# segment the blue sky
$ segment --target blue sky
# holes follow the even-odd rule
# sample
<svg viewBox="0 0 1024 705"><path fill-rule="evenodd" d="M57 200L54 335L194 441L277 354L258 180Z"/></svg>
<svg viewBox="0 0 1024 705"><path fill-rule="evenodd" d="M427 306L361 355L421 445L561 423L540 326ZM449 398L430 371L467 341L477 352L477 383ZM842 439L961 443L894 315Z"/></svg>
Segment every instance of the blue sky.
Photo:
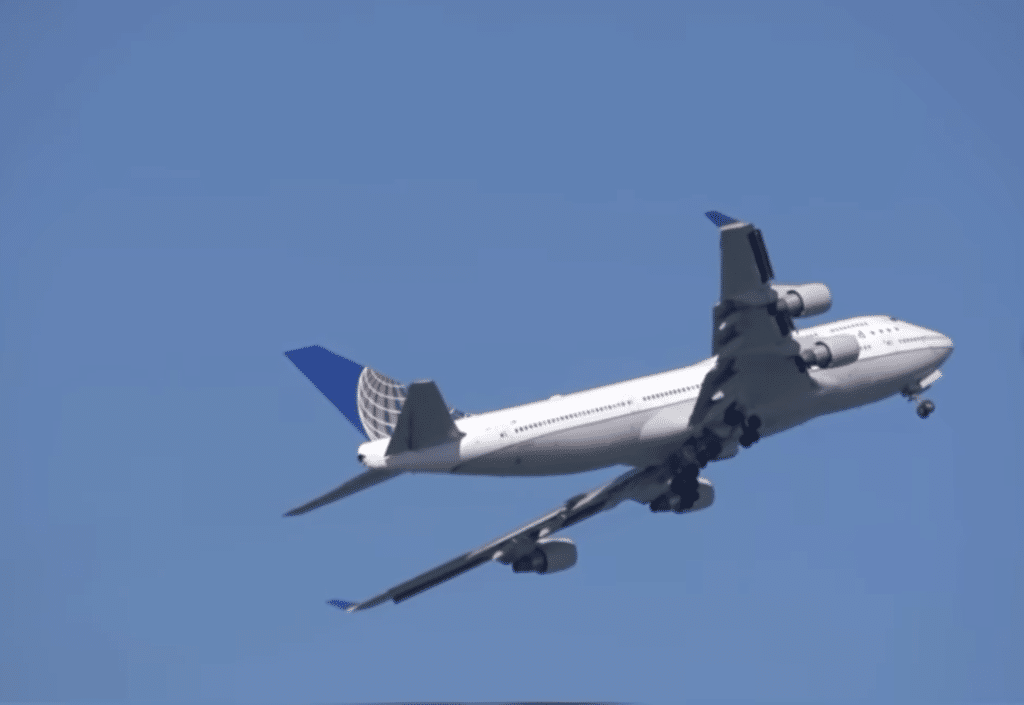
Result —
<svg viewBox="0 0 1024 705"><path fill-rule="evenodd" d="M1020 310L1024 11L1019 3L571 3L3 3L0 19L0 701L144 700L267 703L430 700L612 700L638 702L1001 702L1024 700L1024 482L1019 452L1024 341ZM718 290L717 231L702 214L713 207L762 228L780 281L827 281L836 299L829 318L884 312L948 333L958 345L932 395L938 411L924 423L901 398L812 422L705 470L718 491L715 507L694 516L654 515L633 504L572 528L581 558L573 570L539 578L490 564L406 602L348 616L323 604L327 598L363 599L504 532L623 470L545 479L403 477L297 519L280 515L356 473L356 433L281 353L317 343L404 381L433 378L453 406L482 411L689 364L709 354L710 311Z"/></svg>

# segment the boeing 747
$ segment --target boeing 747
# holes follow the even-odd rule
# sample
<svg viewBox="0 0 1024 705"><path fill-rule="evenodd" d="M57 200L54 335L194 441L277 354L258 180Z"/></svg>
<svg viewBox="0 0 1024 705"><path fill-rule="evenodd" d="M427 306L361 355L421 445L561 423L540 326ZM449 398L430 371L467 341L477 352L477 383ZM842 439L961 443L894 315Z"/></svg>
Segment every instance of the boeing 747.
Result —
<svg viewBox="0 0 1024 705"><path fill-rule="evenodd" d="M357 449L357 459L367 470L328 493L286 514L299 515L407 472L507 476L569 474L622 464L632 468L611 482L571 498L544 516L362 603L331 599L330 604L351 612L393 600L395 604L491 560L511 566L514 572L552 573L574 566L578 555L572 540L550 536L627 499L648 505L652 512L690 513L708 508L714 500L714 486L700 474L709 462L730 458L763 438L824 415L872 403L900 394L917 403L917 415L927 419L936 406L919 396L941 377L940 368L954 350L949 336L887 315L865 315L797 330L793 321L827 312L833 299L823 283L774 284L774 274L760 230L712 210L705 215L721 230L721 292L713 311L712 356L690 366L492 412L465 414L449 407L432 380L404 384L317 346L291 350L285 354L367 439Z"/></svg>

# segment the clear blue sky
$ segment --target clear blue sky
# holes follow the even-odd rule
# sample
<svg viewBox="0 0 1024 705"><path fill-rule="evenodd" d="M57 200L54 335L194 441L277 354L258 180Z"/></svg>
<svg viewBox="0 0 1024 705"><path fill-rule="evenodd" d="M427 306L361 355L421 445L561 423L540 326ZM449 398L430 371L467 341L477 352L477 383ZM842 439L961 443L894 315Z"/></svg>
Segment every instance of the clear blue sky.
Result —
<svg viewBox="0 0 1024 705"><path fill-rule="evenodd" d="M293 703L424 700L594 699L640 702L991 702L1024 700L1024 464L1020 459L1022 348L1024 8L1020 3L624 3L3 3L0 16L0 701L140 700ZM709 354L710 311L718 290L717 231L702 214L713 207L762 227L779 280L828 282L836 299L829 318L884 312L948 333L958 346L933 394L938 412L921 422L902 398L814 421L706 469L719 492L715 507L694 516L656 515L633 503L566 531L581 549L575 569L543 578L490 564L408 602L349 615L324 605L327 598L363 599L508 530L624 469L549 479L403 477L298 519L280 514L351 477L358 435L282 353L317 343L404 381L432 377L452 405L478 412L689 364Z"/></svg>

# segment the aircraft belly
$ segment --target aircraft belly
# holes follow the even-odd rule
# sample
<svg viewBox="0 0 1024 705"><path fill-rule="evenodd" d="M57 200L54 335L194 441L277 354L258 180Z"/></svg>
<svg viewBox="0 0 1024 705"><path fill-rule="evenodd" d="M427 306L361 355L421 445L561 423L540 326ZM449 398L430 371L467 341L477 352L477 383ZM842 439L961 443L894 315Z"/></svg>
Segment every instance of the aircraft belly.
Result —
<svg viewBox="0 0 1024 705"><path fill-rule="evenodd" d="M638 434L639 440L645 444L651 443L658 444L670 442L677 439L681 441L688 427L688 423L696 403L696 399L691 400L653 410L645 415Z"/></svg>

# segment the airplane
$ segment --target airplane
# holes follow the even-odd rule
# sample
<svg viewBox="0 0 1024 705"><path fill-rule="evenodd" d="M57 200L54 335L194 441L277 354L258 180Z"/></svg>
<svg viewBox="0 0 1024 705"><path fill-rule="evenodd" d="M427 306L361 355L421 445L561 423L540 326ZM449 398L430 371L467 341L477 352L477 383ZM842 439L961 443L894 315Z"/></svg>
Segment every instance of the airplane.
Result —
<svg viewBox="0 0 1024 705"><path fill-rule="evenodd" d="M901 395L917 403L917 416L927 419L936 406L920 395L941 377L940 368L953 352L953 341L944 334L886 315L868 315L797 329L793 320L822 314L831 308L832 295L825 283L776 284L761 230L713 210L707 216L720 230L721 292L712 314L712 356L690 366L495 411L467 414L447 406L436 384L428 380L405 385L316 345L284 353L368 440L358 447L357 460L368 469L324 495L285 514L299 515L397 476L411 472L504 476L534 476L576 473L622 464L632 468L604 485L572 497L542 517L365 601L328 600L329 604L349 612L407 599L489 561L510 565L514 572L553 573L573 567L578 559L573 540L551 535L628 500L648 505L652 512L692 513L712 506L714 485L700 474L709 462L731 458L760 440L818 417Z"/></svg>

